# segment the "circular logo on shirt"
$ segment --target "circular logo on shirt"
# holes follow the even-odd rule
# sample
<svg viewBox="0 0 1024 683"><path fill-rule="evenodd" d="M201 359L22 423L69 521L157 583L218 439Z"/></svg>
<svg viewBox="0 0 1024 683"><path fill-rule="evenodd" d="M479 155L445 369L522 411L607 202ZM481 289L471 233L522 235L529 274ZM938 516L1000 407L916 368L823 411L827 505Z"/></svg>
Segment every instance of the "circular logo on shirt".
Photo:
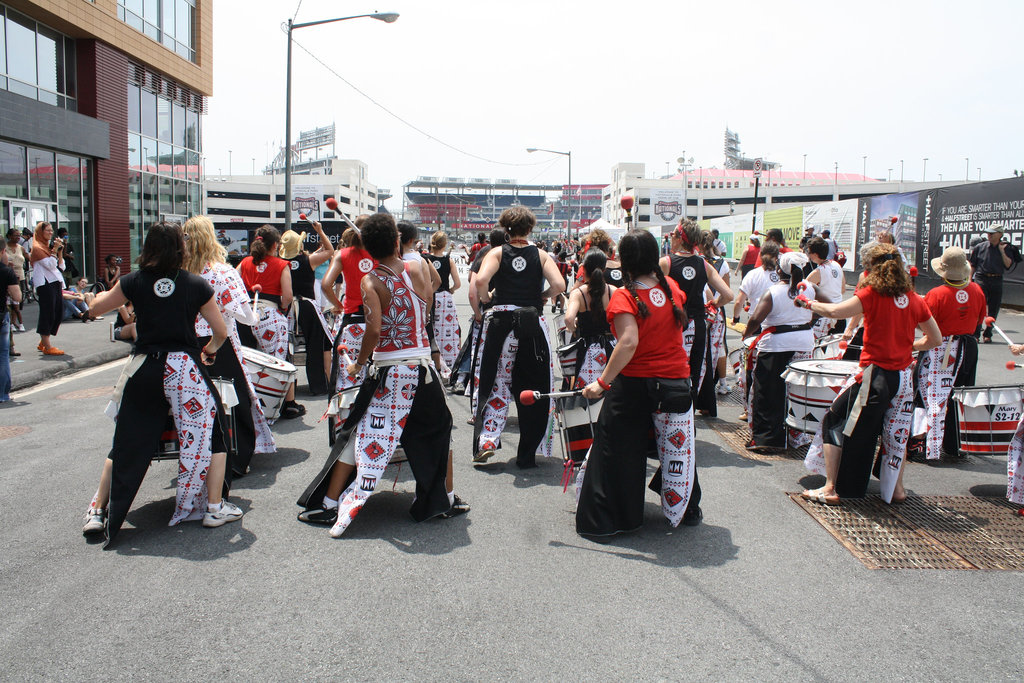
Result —
<svg viewBox="0 0 1024 683"><path fill-rule="evenodd" d="M665 305L666 299L664 292L660 289L653 289L649 291L649 297L651 304L659 308Z"/></svg>
<svg viewBox="0 0 1024 683"><path fill-rule="evenodd" d="M371 272L373 268L373 263L372 259L364 258L359 261L358 266L359 271L365 274Z"/></svg>
<svg viewBox="0 0 1024 683"><path fill-rule="evenodd" d="M290 264L290 269L294 271L298 269L299 267L299 262L297 261L291 261Z"/></svg>
<svg viewBox="0 0 1024 683"><path fill-rule="evenodd" d="M513 269L517 272L522 272L526 268L527 264L526 259L521 256L517 256L512 260L511 264Z"/></svg>
<svg viewBox="0 0 1024 683"><path fill-rule="evenodd" d="M687 266L682 269L682 274L683 278L687 280L691 280L695 277L696 273L695 268Z"/></svg>
<svg viewBox="0 0 1024 683"><path fill-rule="evenodd" d="M434 260L436 261L432 261L433 267L438 270L441 269L441 263L442 262Z"/></svg>
<svg viewBox="0 0 1024 683"><path fill-rule="evenodd" d="M833 278L836 278L840 277L840 273L839 269L835 268L831 270Z"/></svg>
<svg viewBox="0 0 1024 683"><path fill-rule="evenodd" d="M770 281L774 283L778 283L779 282L779 278L778 273L773 271L768 276Z"/></svg>
<svg viewBox="0 0 1024 683"><path fill-rule="evenodd" d="M267 266L266 262L262 262L256 266L256 270L261 273L265 272Z"/></svg>
<svg viewBox="0 0 1024 683"><path fill-rule="evenodd" d="M154 292L158 297L165 298L171 295L175 289L175 282L168 278L161 278L155 282L153 289Z"/></svg>
<svg viewBox="0 0 1024 683"><path fill-rule="evenodd" d="M969 296L966 290L961 289L956 292L955 297L957 302L961 304L965 304L968 302Z"/></svg>
<svg viewBox="0 0 1024 683"><path fill-rule="evenodd" d="M609 275L611 279L617 281L621 281L622 277L621 271L617 269L613 269L609 271Z"/></svg>
<svg viewBox="0 0 1024 683"><path fill-rule="evenodd" d="M896 297L893 300L896 307L900 309L905 309L909 304L909 298L904 294Z"/></svg>

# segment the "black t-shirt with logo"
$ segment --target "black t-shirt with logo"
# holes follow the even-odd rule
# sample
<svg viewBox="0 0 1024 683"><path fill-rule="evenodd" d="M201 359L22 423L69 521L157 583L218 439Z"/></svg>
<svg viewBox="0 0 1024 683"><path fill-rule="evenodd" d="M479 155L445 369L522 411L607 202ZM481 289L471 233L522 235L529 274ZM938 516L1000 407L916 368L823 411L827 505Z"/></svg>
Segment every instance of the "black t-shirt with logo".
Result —
<svg viewBox="0 0 1024 683"><path fill-rule="evenodd" d="M543 307L543 301L541 295L544 290L544 276L538 249L534 244L519 247L509 244L501 246L501 261L497 272L492 278L490 284L494 292L493 305L512 305L524 307Z"/></svg>
<svg viewBox="0 0 1024 683"><path fill-rule="evenodd" d="M429 261L437 271L440 277L440 285L436 292L445 292L450 291L451 277L451 263L449 255L436 255L428 253L422 253L423 258Z"/></svg>
<svg viewBox="0 0 1024 683"><path fill-rule="evenodd" d="M620 267L613 267L603 270L603 277L606 283L606 284L617 287L623 286L625 282L625 277L623 272Z"/></svg>
<svg viewBox="0 0 1024 683"><path fill-rule="evenodd" d="M675 281L686 296L686 311L688 316L693 319L703 315L704 302L703 293L708 281L706 268L704 259L697 255L684 256L673 254L670 258L670 267L669 276Z"/></svg>
<svg viewBox="0 0 1024 683"><path fill-rule="evenodd" d="M315 278L315 274L310 265L309 258L306 253L300 253L294 257L288 260L291 276L293 295L300 296L304 298L311 299L315 298L314 290Z"/></svg>
<svg viewBox="0 0 1024 683"><path fill-rule="evenodd" d="M213 287L201 277L183 270L179 270L169 276L145 271L136 271L123 276L120 280L122 291L127 299L132 301L136 317L137 340L135 346L137 353L144 353L198 350L199 345L195 332L195 321L201 307L214 296Z"/></svg>

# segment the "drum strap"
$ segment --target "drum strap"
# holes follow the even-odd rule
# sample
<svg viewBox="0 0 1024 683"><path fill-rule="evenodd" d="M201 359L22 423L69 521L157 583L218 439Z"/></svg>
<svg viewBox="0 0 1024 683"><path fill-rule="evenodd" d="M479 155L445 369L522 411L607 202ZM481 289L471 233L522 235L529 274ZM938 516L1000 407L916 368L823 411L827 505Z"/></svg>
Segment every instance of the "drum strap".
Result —
<svg viewBox="0 0 1024 683"><path fill-rule="evenodd" d="M875 365L870 365L863 369L857 397L853 405L843 430L844 436L850 437L855 428L861 412L867 401L869 396L872 376Z"/></svg>
<svg viewBox="0 0 1024 683"><path fill-rule="evenodd" d="M761 331L759 335L754 340L750 347L751 351L755 350L760 341L766 336L776 331L777 327L770 327ZM753 357L753 353L748 353L746 360L746 371L750 371L752 367Z"/></svg>
<svg viewBox="0 0 1024 683"><path fill-rule="evenodd" d="M431 371L434 367L431 359L425 358L412 358L410 359L391 359L374 361L373 366L375 372L379 372L379 370L387 367L398 366L423 366L426 370L424 384L430 384L433 380L433 374Z"/></svg>
<svg viewBox="0 0 1024 683"><path fill-rule="evenodd" d="M122 370L119 377L114 386L113 395L104 413L116 420L125 387L128 381L138 370L143 364L148 356L144 354L133 354Z"/></svg>

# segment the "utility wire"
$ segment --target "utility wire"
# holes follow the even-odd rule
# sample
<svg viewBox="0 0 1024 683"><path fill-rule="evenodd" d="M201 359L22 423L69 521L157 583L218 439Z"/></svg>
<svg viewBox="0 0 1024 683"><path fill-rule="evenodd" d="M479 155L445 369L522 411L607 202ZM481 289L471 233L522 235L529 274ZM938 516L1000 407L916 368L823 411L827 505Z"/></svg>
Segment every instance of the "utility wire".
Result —
<svg viewBox="0 0 1024 683"><path fill-rule="evenodd" d="M299 12L300 7L301 9L302 0L298 0L298 2L292 21L294 23L296 19Z"/></svg>
<svg viewBox="0 0 1024 683"><path fill-rule="evenodd" d="M537 162L525 163L515 163L496 160L472 153L447 142L431 134L405 119L369 95L343 76L303 45L293 38L294 43L328 71L374 105L406 126L433 141L453 151L478 160L498 165L518 167L538 166L551 163L551 159L545 159Z"/></svg>

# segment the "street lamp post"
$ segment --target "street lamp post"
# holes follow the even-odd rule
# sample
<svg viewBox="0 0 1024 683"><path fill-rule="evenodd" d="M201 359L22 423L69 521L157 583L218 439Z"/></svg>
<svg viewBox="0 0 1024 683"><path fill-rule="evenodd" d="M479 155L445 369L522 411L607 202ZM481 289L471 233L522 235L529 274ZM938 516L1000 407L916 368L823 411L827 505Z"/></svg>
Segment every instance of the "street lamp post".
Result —
<svg viewBox="0 0 1024 683"><path fill-rule="evenodd" d="M904 161L902 158L900 161L901 166L900 167L900 183L902 184L904 181Z"/></svg>
<svg viewBox="0 0 1024 683"><path fill-rule="evenodd" d="M923 163L922 182L926 182L926 171L928 158L926 157L924 158L923 159Z"/></svg>
<svg viewBox="0 0 1024 683"><path fill-rule="evenodd" d="M862 155L863 162L862 177L863 175L866 179L866 163L867 155Z"/></svg>
<svg viewBox="0 0 1024 683"><path fill-rule="evenodd" d="M969 179L969 157L965 157L965 182L970 180Z"/></svg>
<svg viewBox="0 0 1024 683"><path fill-rule="evenodd" d="M292 30L323 24L361 18L371 18L391 24L399 18L399 13L370 13L294 24L292 19L287 20L287 58L286 73L285 170L285 230L291 229L292 222L291 215L291 202L292 198L291 185L291 76L292 54Z"/></svg>
<svg viewBox="0 0 1024 683"><path fill-rule="evenodd" d="M802 175L803 177L803 181L806 181L806 164L807 154L803 154L803 171Z"/></svg>
<svg viewBox="0 0 1024 683"><path fill-rule="evenodd" d="M550 149L538 148L527 148L526 152L531 153L539 151L561 155L567 157L568 167L568 188L569 196L568 203L566 239L571 239L571 210L572 200L571 177L571 151L559 151ZM582 195L581 193L580 207L581 219L582 217Z"/></svg>

